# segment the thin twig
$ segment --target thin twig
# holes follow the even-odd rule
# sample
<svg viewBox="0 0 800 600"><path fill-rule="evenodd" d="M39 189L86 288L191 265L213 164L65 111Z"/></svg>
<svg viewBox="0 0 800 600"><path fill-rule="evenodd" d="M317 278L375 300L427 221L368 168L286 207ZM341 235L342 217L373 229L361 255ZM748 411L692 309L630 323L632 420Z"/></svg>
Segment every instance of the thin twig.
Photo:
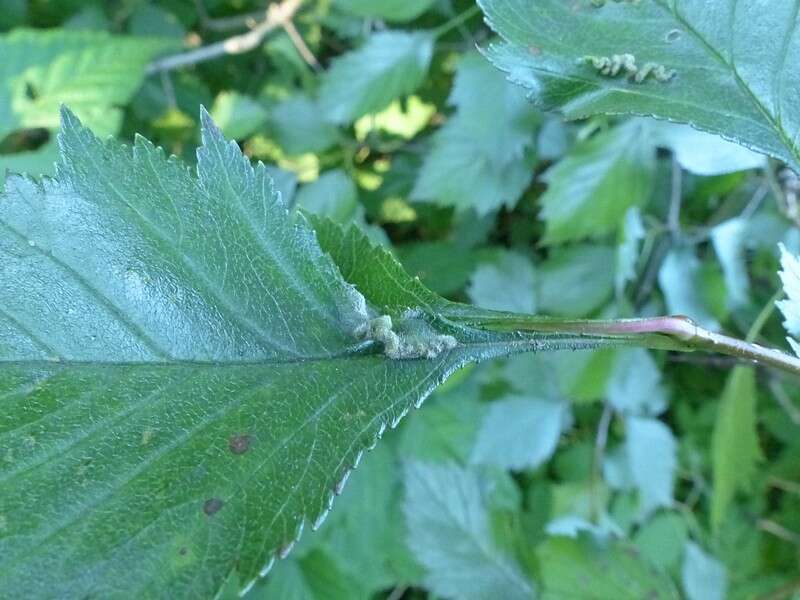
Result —
<svg viewBox="0 0 800 600"><path fill-rule="evenodd" d="M498 311L490 315L484 312L472 314L465 307L456 319L493 330L531 332L554 335L576 335L588 341L595 340L608 345L633 346L684 352L700 350L735 357L758 364L772 367L791 374L800 375L800 359L776 349L763 346L704 329L691 319L682 315L635 319L603 320L578 320L558 319Z"/></svg>
<svg viewBox="0 0 800 600"><path fill-rule="evenodd" d="M800 426L800 410L793 403L791 399L777 379L773 378L769 380L769 386L774 398L790 419L795 425Z"/></svg>
<svg viewBox="0 0 800 600"><path fill-rule="evenodd" d="M290 19L283 24L284 29L298 52L307 64L313 68L316 72L321 72L322 68L319 62L302 37L299 33L293 21Z"/></svg>
<svg viewBox="0 0 800 600"><path fill-rule="evenodd" d="M776 522L766 519L760 519L757 524L759 529L775 536L796 546L800 546L800 535L790 530Z"/></svg>
<svg viewBox="0 0 800 600"><path fill-rule="evenodd" d="M285 0L281 3L270 5L266 14L266 18L255 26L248 32L228 38L224 40L183 53L158 59L149 65L146 71L149 74L170 70L210 60L225 55L241 54L249 51L259 46L267 34L278 28L282 27L293 18L302 3L302 0Z"/></svg>
<svg viewBox="0 0 800 600"><path fill-rule="evenodd" d="M674 237L678 236L680 232L680 217L682 198L682 169L676 157L673 155L672 160L671 183L670 200L667 218L667 226L669 230Z"/></svg>

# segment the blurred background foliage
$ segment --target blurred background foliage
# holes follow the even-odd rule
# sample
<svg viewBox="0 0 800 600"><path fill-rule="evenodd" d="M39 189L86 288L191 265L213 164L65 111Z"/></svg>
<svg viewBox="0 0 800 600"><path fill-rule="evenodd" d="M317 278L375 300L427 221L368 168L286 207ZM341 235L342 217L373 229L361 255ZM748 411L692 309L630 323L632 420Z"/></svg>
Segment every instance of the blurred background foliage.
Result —
<svg viewBox="0 0 800 600"><path fill-rule="evenodd" d="M786 348L779 315L775 314L779 241L796 253L800 250L800 183L794 174L762 156L691 128L643 119L597 118L571 124L537 110L476 51L491 37L470 0L308 0L250 50L161 70L157 59L257 31L269 14L264 0L0 0L0 176L7 170L51 174L55 157L58 104L64 101L97 133L130 140L139 132L191 164L198 141L198 109L205 104L228 137L237 139L248 156L269 164L278 186L293 205L366 230L372 239L391 248L409 271L438 293L485 307L569 317L628 317L675 313L690 315L704 326ZM625 349L517 357L463 370L362 461L320 532L305 535L297 548L249 592L248 598L348 599L389 598L687 598L691 600L800 598L800 393L794 381L713 355L680 355ZM234 597L238 581L231 580L222 594Z"/></svg>

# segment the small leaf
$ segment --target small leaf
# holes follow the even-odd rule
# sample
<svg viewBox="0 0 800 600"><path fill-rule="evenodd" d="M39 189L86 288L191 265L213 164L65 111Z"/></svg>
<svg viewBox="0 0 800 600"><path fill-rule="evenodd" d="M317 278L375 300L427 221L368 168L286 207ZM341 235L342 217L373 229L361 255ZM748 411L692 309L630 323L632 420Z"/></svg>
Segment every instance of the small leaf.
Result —
<svg viewBox="0 0 800 600"><path fill-rule="evenodd" d="M380 112L396 99L413 93L422 82L427 72L433 54L433 38L428 34L419 32L411 33L396 31L385 31L372 34L364 45L336 59L323 77L320 93L321 108L327 119L334 123L350 123L367 114Z"/></svg>
<svg viewBox="0 0 800 600"><path fill-rule="evenodd" d="M312 152L323 152L336 143L338 136L336 127L325 121L319 103L303 95L297 95L289 98L276 105L270 114L270 123L276 140L283 150L290 155L294 155Z"/></svg>
<svg viewBox="0 0 800 600"><path fill-rule="evenodd" d="M529 600L534 594L533 584L525 578L518 567L493 544L488 508L481 483L476 473L455 466L437 465L415 462L406 467L406 498L404 510L409 530L408 544L427 572L425 583L436 595L474 600L497 597L510 599Z"/></svg>
<svg viewBox="0 0 800 600"><path fill-rule="evenodd" d="M655 150L647 122L639 120L633 120L598 135L576 147L543 176L549 187L541 198L542 207L541 218L547 223L543 243L552 244L602 236L616 230L623 224L626 211L633 206L641 206L649 199L655 170Z"/></svg>
<svg viewBox="0 0 800 600"><path fill-rule="evenodd" d="M662 375L651 354L647 350L635 348L636 349L620 349L616 354L613 370L607 385L607 394L610 404L620 413L636 416L654 416L663 412L666 407L666 392L661 383Z"/></svg>
<svg viewBox="0 0 800 600"><path fill-rule="evenodd" d="M781 245L781 265L782 269L779 273L787 299L778 302L777 304L784 316L784 325L787 331L792 337L787 338L795 353L800 357L800 342L796 338L800 337L800 258L790 253L785 247Z"/></svg>
<svg viewBox="0 0 800 600"><path fill-rule="evenodd" d="M738 489L747 489L756 473L756 467L762 456L758 441L756 408L757 396L754 368L736 366L729 376L720 403L712 437L713 490L711 506L711 523L717 529L724 520L735 493Z"/></svg>
<svg viewBox="0 0 800 600"><path fill-rule="evenodd" d="M626 544L619 542L595 540L585 533L576 538L566 537L552 537L537 548L536 553L539 561L542 592L540 596L541 600L640 600L644 598L655 600L678 600L679 596L669 577L657 570Z"/></svg>
<svg viewBox="0 0 800 600"><path fill-rule="evenodd" d="M795 170L800 169L800 153L795 142L800 124L800 81L792 70L800 57L800 30L795 25L795 0L770 1L768 12L758 3L644 1L640 2L565 2L561 0L478 0L489 24L505 41L489 47L487 55L510 79L528 89L534 102L546 110L558 110L571 120L604 113L648 115L689 124L788 162Z"/></svg>
<svg viewBox="0 0 800 600"><path fill-rule="evenodd" d="M215 98L211 113L212 117L226 137L233 139L243 139L258 131L265 124L267 117L267 109L254 98L234 92L222 92Z"/></svg>
<svg viewBox="0 0 800 600"><path fill-rule="evenodd" d="M686 546L681 576L684 591L688 600L724 600L727 596L727 574L724 566L720 561L705 553L699 546L689 541Z"/></svg>
<svg viewBox="0 0 800 600"><path fill-rule="evenodd" d="M513 396L491 403L481 425L471 458L472 463L494 465L504 469L519 470L536 468L550 458L554 452L569 416L569 405L564 401L537 398L533 394L529 396Z"/></svg>
<svg viewBox="0 0 800 600"><path fill-rule="evenodd" d="M677 463L677 446L674 436L668 427L658 420L639 417L628 417L626 422L625 455L629 466L632 483L638 491L640 515L647 515L659 506L671 506L674 480Z"/></svg>
<svg viewBox="0 0 800 600"><path fill-rule="evenodd" d="M502 76L476 54L468 54L460 60L449 102L457 111L434 136L433 149L426 157L412 194L412 199L452 205L462 211L472 207L480 214L485 214L503 205L513 207L533 177L532 168L535 161L533 150L537 126L541 119L539 115L527 102L522 91L505 81Z"/></svg>
<svg viewBox="0 0 800 600"><path fill-rule="evenodd" d="M729 308L737 309L747 305L750 299L750 283L747 269L746 254L748 238L748 223L744 218L738 217L716 225L711 232L711 237L714 248L724 273Z"/></svg>
<svg viewBox="0 0 800 600"><path fill-rule="evenodd" d="M323 173L316 181L303 185L299 190L296 196L296 202L297 206L314 213L325 216L338 223L347 224L358 218L363 211L358 201L358 192L355 184L343 170L337 169Z"/></svg>
<svg viewBox="0 0 800 600"><path fill-rule="evenodd" d="M665 122L651 123L652 128L651 132L657 145L668 148L674 153L675 157L682 168L698 175L711 176L764 167L766 163L765 156L715 135L699 131L691 126Z"/></svg>
<svg viewBox="0 0 800 600"><path fill-rule="evenodd" d="M705 328L714 330L719 328L719 322L711 313L702 292L702 279L701 264L695 253L694 248L689 245L680 245L673 248L667 256L661 266L658 277L660 288L664 294L668 312L675 314L686 315Z"/></svg>
<svg viewBox="0 0 800 600"><path fill-rule="evenodd" d="M480 264L472 276L470 285L467 291L472 302L483 308L531 314L536 312L535 281L535 271L531 260L521 254L509 251L498 254L493 261Z"/></svg>

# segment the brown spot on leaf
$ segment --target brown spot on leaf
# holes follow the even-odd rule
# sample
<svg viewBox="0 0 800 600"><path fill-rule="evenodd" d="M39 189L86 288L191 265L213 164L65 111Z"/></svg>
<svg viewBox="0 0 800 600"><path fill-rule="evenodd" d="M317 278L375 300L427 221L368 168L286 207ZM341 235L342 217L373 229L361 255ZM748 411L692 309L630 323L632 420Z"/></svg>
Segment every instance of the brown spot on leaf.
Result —
<svg viewBox="0 0 800 600"><path fill-rule="evenodd" d="M543 53L540 47L533 45L529 45L528 48L529 52L534 56L539 56Z"/></svg>
<svg viewBox="0 0 800 600"><path fill-rule="evenodd" d="M246 453L249 449L251 442L251 436L245 434L233 436L229 439L229 448L232 453L238 455Z"/></svg>
<svg viewBox="0 0 800 600"><path fill-rule="evenodd" d="M211 516L218 512L222 508L224 503L221 499L217 498L212 498L207 500L206 500L203 506L203 510L206 515Z"/></svg>
<svg viewBox="0 0 800 600"><path fill-rule="evenodd" d="M185 556L187 554L188 550L186 547L183 547L179 549L179 553L181 556Z"/></svg>

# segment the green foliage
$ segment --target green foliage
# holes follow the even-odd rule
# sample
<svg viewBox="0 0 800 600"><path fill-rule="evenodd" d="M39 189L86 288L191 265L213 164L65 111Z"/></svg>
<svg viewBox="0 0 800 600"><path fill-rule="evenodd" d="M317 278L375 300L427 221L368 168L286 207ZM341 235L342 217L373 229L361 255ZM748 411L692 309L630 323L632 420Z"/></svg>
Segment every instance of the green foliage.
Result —
<svg viewBox="0 0 800 600"><path fill-rule="evenodd" d="M524 600L533 596L533 587L517 566L492 543L488 502L485 497L491 490L487 481L482 481L478 474L451 466L434 466L423 463L411 463L406 469L406 498L404 508L409 528L409 545L428 572L424 581L433 592L444 596L480 600L496 597Z"/></svg>
<svg viewBox="0 0 800 600"><path fill-rule="evenodd" d="M570 155L558 163L543 176L549 187L541 199L543 217L547 227L543 242L550 244L583 239L589 237L602 237L616 230L630 206L640 205L649 199L655 167L655 151L646 122L631 121L623 125L593 137L588 141L576 147Z"/></svg>
<svg viewBox="0 0 800 600"><path fill-rule="evenodd" d="M603 113L649 115L694 125L781 159L798 169L800 158L793 140L800 111L795 104L799 82L790 73L796 57L797 29L791 25L796 7L794 0L773 1L766 12L759 5L733 6L723 2L677 4L666 0L614 3L579 2L576 7L560 0L479 0L490 25L505 41L491 46L487 56L513 80L529 89L535 102L544 109L561 111L569 120ZM598 71L585 57L610 57L618 52L630 55L641 70L648 65L660 65L674 73L673 77L636 79L624 69L609 74Z"/></svg>
<svg viewBox="0 0 800 600"><path fill-rule="evenodd" d="M501 75L477 55L469 54L461 59L448 103L456 108L455 116L434 136L433 147L423 164L412 195L415 199L433 201L462 209L473 208L480 213L485 213L504 205L512 209L531 180L531 170L534 160L533 149L539 116L529 105L521 91L505 83Z"/></svg>
<svg viewBox="0 0 800 600"><path fill-rule="evenodd" d="M227 52L261 30L265 4L256 0L10 1L0 11L0 169L56 175L39 180L10 174L0 209L0 596L235 598L261 599L582 598L778 599L797 593L800 523L800 387L795 376L714 354L664 351L687 346L666 335L633 335L643 347L619 347L585 329L643 326L618 320L682 312L708 328L767 347L800 350L800 183L798 178L794 2L507 0L475 0L308 0L246 53ZM184 52L185 64L157 73L153 59ZM59 158L56 131L62 102L78 116L65 119ZM692 333L684 321L666 320L685 337ZM222 135L201 112L206 105Z"/></svg>
<svg viewBox="0 0 800 600"><path fill-rule="evenodd" d="M396 30L372 34L363 46L337 59L331 68L324 75L320 88L321 109L328 120L335 123L349 123L367 114L378 112L385 108L395 99L414 92L423 81L432 57L433 47L433 38L425 33L407 33Z"/></svg>
<svg viewBox="0 0 800 600"><path fill-rule="evenodd" d="M734 493L741 488L748 489L756 473L757 465L762 457L758 439L756 406L757 400L755 371L751 368L737 367L730 373L719 407L712 440L713 482L713 492L710 518L713 525L718 528L723 521L733 499Z"/></svg>

